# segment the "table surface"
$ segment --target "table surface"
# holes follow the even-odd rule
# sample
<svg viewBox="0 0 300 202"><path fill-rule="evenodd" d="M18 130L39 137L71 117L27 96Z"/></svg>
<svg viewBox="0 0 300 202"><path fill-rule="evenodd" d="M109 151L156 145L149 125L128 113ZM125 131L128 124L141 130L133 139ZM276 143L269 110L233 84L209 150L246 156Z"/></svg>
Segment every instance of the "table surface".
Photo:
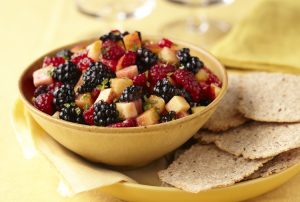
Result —
<svg viewBox="0 0 300 202"><path fill-rule="evenodd" d="M2 79L0 79L1 101L0 110L1 114L0 151L0 201L4 201L8 202L15 201L29 202L38 201L48 202L59 201L94 201L109 202L120 201L109 196L93 192L82 193L73 197L67 198L61 197L57 190L59 182L59 178L56 173L42 156L38 156L30 160L25 160L10 124L10 111L14 101L18 97L17 81L18 77L22 70L36 58L47 51L65 44L92 36L99 36L102 32L106 32L113 26L103 21L85 16L77 12L73 0L39 0L41 1L31 0L22 1L14 0L3 1L0 10L1 15L0 22L1 27L0 36L1 53L0 60L1 67L0 72ZM163 25L174 20L186 17L190 12L188 8L172 5L162 0L158 0L157 5L153 13L142 20L128 20L124 26L130 30L138 30L152 34L158 34ZM223 18L234 25L240 19L253 7L258 0L236 0L235 4L224 6L218 6L207 9L208 16ZM271 192L250 201L300 201L300 174L281 187ZM176 16L172 15L176 12Z"/></svg>

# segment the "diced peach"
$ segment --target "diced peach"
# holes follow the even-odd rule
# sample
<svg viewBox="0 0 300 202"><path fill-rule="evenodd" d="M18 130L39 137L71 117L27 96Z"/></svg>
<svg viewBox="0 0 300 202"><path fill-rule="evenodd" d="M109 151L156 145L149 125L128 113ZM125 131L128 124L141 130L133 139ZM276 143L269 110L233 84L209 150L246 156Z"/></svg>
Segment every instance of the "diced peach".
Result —
<svg viewBox="0 0 300 202"><path fill-rule="evenodd" d="M123 55L118 61L117 65L116 66L116 71L118 71L122 69L123 68L122 64L125 57L125 55Z"/></svg>
<svg viewBox="0 0 300 202"><path fill-rule="evenodd" d="M160 117L158 113L155 108L152 108L148 110L144 112L144 113L137 117L137 124L140 126L144 126L153 125L159 122L159 119Z"/></svg>
<svg viewBox="0 0 300 202"><path fill-rule="evenodd" d="M209 75L205 69L203 68L199 70L195 76L198 81L206 81L208 79Z"/></svg>
<svg viewBox="0 0 300 202"><path fill-rule="evenodd" d="M153 53L158 54L160 54L158 53L162 50L161 49L157 43L148 43L144 45L144 47L152 51Z"/></svg>
<svg viewBox="0 0 300 202"><path fill-rule="evenodd" d="M138 75L139 74L138 69L136 65L132 65L132 66L127 67L120 70L116 72L116 76L119 78L127 78L132 79L133 77Z"/></svg>
<svg viewBox="0 0 300 202"><path fill-rule="evenodd" d="M133 118L137 117L138 116L138 112L136 108L136 104L133 102L125 103L125 102L123 103L116 103L116 107L119 113L119 117L124 120L126 119Z"/></svg>
<svg viewBox="0 0 300 202"><path fill-rule="evenodd" d="M156 109L157 109L158 112L161 113L164 111L165 107L165 100L164 102L163 98L160 97L155 95L151 95L148 99L147 102L148 100L149 104Z"/></svg>
<svg viewBox="0 0 300 202"><path fill-rule="evenodd" d="M138 32L134 31L136 32L134 32L123 37L123 41L126 49L128 51L134 51L134 52L139 48L141 47L141 40L139 36Z"/></svg>
<svg viewBox="0 0 300 202"><path fill-rule="evenodd" d="M53 83L52 75L53 67L54 66L46 66L48 67L44 67L33 72L33 82L35 87L37 87L41 85L48 85L52 83Z"/></svg>
<svg viewBox="0 0 300 202"><path fill-rule="evenodd" d="M113 88L107 88L109 89L105 89L101 91L98 97L95 102L97 102L101 100L103 100L103 101L108 103L112 103L115 97L115 94L113 90L111 89Z"/></svg>
<svg viewBox="0 0 300 202"><path fill-rule="evenodd" d="M80 94L76 97L75 101L76 105L82 109L88 109L92 104L93 106L93 100L91 94L92 93L83 93L85 94Z"/></svg>
<svg viewBox="0 0 300 202"><path fill-rule="evenodd" d="M83 76L83 74L82 74L75 86L74 89L75 92L77 92L79 87L82 85L83 85L84 82L82 78Z"/></svg>
<svg viewBox="0 0 300 202"><path fill-rule="evenodd" d="M218 96L221 90L222 89L215 84L211 84L212 89L213 88L215 96L216 98Z"/></svg>
<svg viewBox="0 0 300 202"><path fill-rule="evenodd" d="M176 112L176 114L180 112L184 112L188 110L190 107L190 106L187 101L186 101L184 97L180 96L174 96L166 105L166 110L168 111L172 111Z"/></svg>
<svg viewBox="0 0 300 202"><path fill-rule="evenodd" d="M178 58L176 56L176 51L173 50L167 47L164 47L164 49L163 47L159 53L159 55L160 59L161 59L169 64L176 64L178 62Z"/></svg>
<svg viewBox="0 0 300 202"><path fill-rule="evenodd" d="M113 90L116 96L117 99L122 93L125 88L129 86L133 85L133 81L131 79L125 78L114 78L110 80L110 83L111 87Z"/></svg>
<svg viewBox="0 0 300 202"><path fill-rule="evenodd" d="M100 56L101 52L102 41L100 40L96 40L95 42L91 44L87 47L88 51L88 57L89 57L95 61L96 61L96 62L100 60Z"/></svg>

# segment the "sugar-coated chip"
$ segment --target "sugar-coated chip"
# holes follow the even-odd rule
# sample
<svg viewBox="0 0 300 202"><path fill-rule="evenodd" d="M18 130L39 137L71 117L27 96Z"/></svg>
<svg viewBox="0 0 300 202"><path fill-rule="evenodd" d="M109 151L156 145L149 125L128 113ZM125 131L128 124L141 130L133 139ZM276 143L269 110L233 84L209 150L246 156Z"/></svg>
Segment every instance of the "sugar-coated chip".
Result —
<svg viewBox="0 0 300 202"><path fill-rule="evenodd" d="M204 145L196 144L185 152L166 169L158 172L159 177L163 182L186 191L195 193L217 187L222 187L230 185L240 181L253 173L261 167L268 159L248 160L241 157L237 157L233 155L218 149L215 145Z"/></svg>
<svg viewBox="0 0 300 202"><path fill-rule="evenodd" d="M253 159L273 157L281 153L295 148L300 147L300 123L279 124L277 123L265 123L253 122L241 126L237 128L227 131L218 133L218 134L210 132L200 131L197 136L200 140L206 136L212 135L216 136L213 140L218 147L223 150L238 156L242 155L244 158Z"/></svg>
<svg viewBox="0 0 300 202"><path fill-rule="evenodd" d="M264 164L261 168L247 178L248 179L255 179L261 177L267 177L267 176L281 172L290 167L299 163L300 163L300 148L296 148L280 154Z"/></svg>
<svg viewBox="0 0 300 202"><path fill-rule="evenodd" d="M300 122L300 76L288 74L274 73L252 73L244 76L241 82L241 99L239 103L239 107L240 112L250 119L258 121L271 122Z"/></svg>
<svg viewBox="0 0 300 202"><path fill-rule="evenodd" d="M217 132L218 131L222 131L226 130L230 128L236 127L245 123L247 119L238 111L237 107L238 107L240 88L241 79L244 77L238 74L229 74L228 77L228 90L225 95L223 99L221 101L218 107L214 113L210 118L205 124L203 127L209 130Z"/></svg>

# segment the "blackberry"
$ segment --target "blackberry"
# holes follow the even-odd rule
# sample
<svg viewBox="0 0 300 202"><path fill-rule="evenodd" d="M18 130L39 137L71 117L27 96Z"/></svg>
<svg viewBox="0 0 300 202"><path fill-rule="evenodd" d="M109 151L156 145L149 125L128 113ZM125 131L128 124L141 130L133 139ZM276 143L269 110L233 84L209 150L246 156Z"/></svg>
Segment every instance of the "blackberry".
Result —
<svg viewBox="0 0 300 202"><path fill-rule="evenodd" d="M137 100L142 97L143 93L143 87L139 86L130 86L126 88L125 89L122 93L119 99L120 102L129 102Z"/></svg>
<svg viewBox="0 0 300 202"><path fill-rule="evenodd" d="M156 63L158 59L157 55L152 52L151 50L144 48L139 48L137 51L137 59L136 63L138 67L139 72L141 73L145 71L155 64L157 64Z"/></svg>
<svg viewBox="0 0 300 202"><path fill-rule="evenodd" d="M42 85L38 87L34 90L34 97L36 97L41 94L47 93L48 91L48 86L46 85Z"/></svg>
<svg viewBox="0 0 300 202"><path fill-rule="evenodd" d="M100 62L95 62L97 63L92 63L91 65L83 75L82 80L83 78L83 84L78 88L78 92L81 93L89 92L93 90L96 86L101 84L105 79L110 79L116 77L115 73L108 68L107 66ZM110 82L107 82L107 86L108 84Z"/></svg>
<svg viewBox="0 0 300 202"><path fill-rule="evenodd" d="M178 90L175 86L171 85L168 79L166 78L163 79L158 81L154 87L153 90L154 94L163 98L166 103L174 96L178 94Z"/></svg>
<svg viewBox="0 0 300 202"><path fill-rule="evenodd" d="M176 119L176 113L173 111L171 111L166 114L161 116L160 121L160 123L168 122Z"/></svg>
<svg viewBox="0 0 300 202"><path fill-rule="evenodd" d="M118 115L119 117L119 114L116 108L116 104L114 103L110 104L101 100L101 101L98 102L94 104L94 114L93 112L94 120L94 124L98 126L106 126L115 123L119 122Z"/></svg>
<svg viewBox="0 0 300 202"><path fill-rule="evenodd" d="M79 107L77 107L73 104L65 104L65 105L61 110L59 113L59 118L64 120L77 123L81 123L81 124L85 123L84 120L83 116L82 111Z"/></svg>
<svg viewBox="0 0 300 202"><path fill-rule="evenodd" d="M183 89L177 88L176 95L184 97L187 102L191 105L192 102L193 104L193 101L190 94L184 89L182 88Z"/></svg>
<svg viewBox="0 0 300 202"><path fill-rule="evenodd" d="M126 32L123 33L123 35L120 31L116 30L114 30L112 31L107 34L105 34L101 36L100 37L99 39L104 42L104 41L111 40L116 42L122 40L123 36L127 35L126 34ZM128 32L127 33L128 35Z"/></svg>
<svg viewBox="0 0 300 202"><path fill-rule="evenodd" d="M66 84L69 84L73 86L76 84L79 78L81 73L77 68L75 64L69 61L68 61L63 64L61 64L56 68L54 68L53 73L53 77L56 81L60 81Z"/></svg>
<svg viewBox="0 0 300 202"><path fill-rule="evenodd" d="M75 98L75 93L72 86L67 84L59 87L56 87L53 93L54 97L53 102L57 109L58 110L62 109L64 106L64 104L74 102Z"/></svg>
<svg viewBox="0 0 300 202"><path fill-rule="evenodd" d="M204 65L203 63L198 57L190 56L190 49L186 48L183 48L177 52L177 56L181 65L183 68L192 72L195 74L202 68L204 67Z"/></svg>
<svg viewBox="0 0 300 202"><path fill-rule="evenodd" d="M56 54L57 57L61 57L65 59L70 59L72 55L73 55L71 51L67 49L64 49L56 53Z"/></svg>

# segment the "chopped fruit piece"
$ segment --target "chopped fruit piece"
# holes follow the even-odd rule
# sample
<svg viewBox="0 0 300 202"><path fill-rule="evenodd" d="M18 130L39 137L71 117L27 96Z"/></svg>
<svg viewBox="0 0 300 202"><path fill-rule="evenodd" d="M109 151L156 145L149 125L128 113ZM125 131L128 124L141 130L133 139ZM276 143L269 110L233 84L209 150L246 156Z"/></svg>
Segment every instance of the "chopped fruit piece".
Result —
<svg viewBox="0 0 300 202"><path fill-rule="evenodd" d="M101 91L96 101L94 102L97 102L101 100L108 103L112 103L115 98L115 94L112 89L113 88L107 88L109 89L105 89Z"/></svg>
<svg viewBox="0 0 300 202"><path fill-rule="evenodd" d="M161 51L161 47L156 43L152 43L148 42L150 43L145 43L144 47L148 49L154 53L157 54Z"/></svg>
<svg viewBox="0 0 300 202"><path fill-rule="evenodd" d="M62 57L45 57L43 63L43 67L51 66L56 67L57 67L61 64L65 63L65 59Z"/></svg>
<svg viewBox="0 0 300 202"><path fill-rule="evenodd" d="M167 77L169 73L174 72L176 70L174 66L167 64L161 64L163 63L155 65L150 68L148 78L149 76L149 82L153 85L154 85L158 82L156 81L162 80L162 79Z"/></svg>
<svg viewBox="0 0 300 202"><path fill-rule="evenodd" d="M85 122L89 125L94 125L94 114L93 116L94 112L94 108L92 105L87 111L86 109L83 113L83 115Z"/></svg>
<svg viewBox="0 0 300 202"><path fill-rule="evenodd" d="M102 56L104 59L113 60L117 60L122 57L125 53L125 51L122 46L121 46L116 42L110 40L106 40L102 45L101 50Z"/></svg>
<svg viewBox="0 0 300 202"><path fill-rule="evenodd" d="M137 126L137 123L135 118L130 118L132 119L128 119L122 122L117 123L107 126L110 127L118 128L121 127L133 127Z"/></svg>
<svg viewBox="0 0 300 202"><path fill-rule="evenodd" d="M116 76L119 78L127 78L131 79L139 74L138 69L136 65L132 65L132 66L127 67L120 70L116 72Z"/></svg>
<svg viewBox="0 0 300 202"><path fill-rule="evenodd" d="M181 112L180 112L176 114L176 119L182 118L185 117L189 115L189 113L185 111Z"/></svg>
<svg viewBox="0 0 300 202"><path fill-rule="evenodd" d="M101 40L96 40L96 41L92 43L92 44L87 47L88 51L88 52L87 56L92 59L96 62L98 62L100 59L101 50L102 42Z"/></svg>
<svg viewBox="0 0 300 202"><path fill-rule="evenodd" d="M73 53L77 53L82 51L85 50L85 46L82 44L78 44L80 45L77 45L70 49L71 52Z"/></svg>
<svg viewBox="0 0 300 202"><path fill-rule="evenodd" d="M83 74L82 74L79 79L74 88L74 91L77 92L80 87L81 86L85 83L84 82L82 78L83 76Z"/></svg>
<svg viewBox="0 0 300 202"><path fill-rule="evenodd" d="M200 69L195 76L198 81L206 81L209 77L209 73L203 68L204 69Z"/></svg>
<svg viewBox="0 0 300 202"><path fill-rule="evenodd" d="M138 114L141 114L143 111L143 106L142 99L138 99L138 100L133 101L136 107Z"/></svg>
<svg viewBox="0 0 300 202"><path fill-rule="evenodd" d="M217 85L213 83L212 85L211 83L211 88L213 88L214 92L214 96L215 94L214 98L218 96L221 90L221 88L217 86Z"/></svg>
<svg viewBox="0 0 300 202"><path fill-rule="evenodd" d="M59 119L59 111L57 111L51 116L54 118Z"/></svg>
<svg viewBox="0 0 300 202"><path fill-rule="evenodd" d="M126 49L127 51L131 51L135 52L140 48L142 43L141 42L140 36L139 32L136 31L123 37L123 41Z"/></svg>
<svg viewBox="0 0 300 202"><path fill-rule="evenodd" d="M152 108L148 110L144 112L144 113L137 117L137 124L140 126L145 126L157 124L159 121L160 117L156 110L153 108Z"/></svg>
<svg viewBox="0 0 300 202"><path fill-rule="evenodd" d="M52 75L53 73L53 66L47 66L49 67L44 67L33 72L33 82L35 87L37 87L41 85L48 85L52 83L53 83Z"/></svg>
<svg viewBox="0 0 300 202"><path fill-rule="evenodd" d="M176 51L173 50L167 47L166 47L162 48L162 49L159 54L159 58L165 62L169 64L174 64L178 63L178 58L176 56Z"/></svg>
<svg viewBox="0 0 300 202"><path fill-rule="evenodd" d="M198 102L201 98L201 90L200 86L193 73L187 70L181 69L177 70L171 76L171 77L176 83L178 85L184 88L191 96L193 100L193 101Z"/></svg>
<svg viewBox="0 0 300 202"><path fill-rule="evenodd" d="M123 55L119 60L117 64L116 69L117 71L121 69L135 64L136 62L136 53L131 51L128 52Z"/></svg>
<svg viewBox="0 0 300 202"><path fill-rule="evenodd" d="M192 112L192 113L196 113L202 111L207 107L203 106L197 106L199 107L195 107L191 108Z"/></svg>
<svg viewBox="0 0 300 202"><path fill-rule="evenodd" d="M37 96L34 100L34 106L41 111L46 113L50 115L52 115L54 111L53 106L53 94L51 93L45 93Z"/></svg>
<svg viewBox="0 0 300 202"><path fill-rule="evenodd" d="M115 60L109 60L102 58L102 63L108 67L109 67L111 71L115 72L116 71L117 61Z"/></svg>
<svg viewBox="0 0 300 202"><path fill-rule="evenodd" d="M165 38L161 39L158 43L159 47L164 48L164 47L171 48L173 44L173 42Z"/></svg>
<svg viewBox="0 0 300 202"><path fill-rule="evenodd" d="M114 78L110 80L110 85L113 90L115 92L117 99L120 96L126 87L133 85L133 81L131 79L125 78Z"/></svg>
<svg viewBox="0 0 300 202"><path fill-rule="evenodd" d="M173 111L177 113L182 112L183 112L187 111L190 107L190 106L186 100L181 96L174 96L166 105L166 110L169 111Z"/></svg>
<svg viewBox="0 0 300 202"><path fill-rule="evenodd" d="M140 74L134 77L133 77L132 81L133 79L133 84L136 86L146 86L147 84L147 78L146 73L141 73L143 74Z"/></svg>
<svg viewBox="0 0 300 202"><path fill-rule="evenodd" d="M85 93L83 94L78 94L75 100L76 105L82 109L88 109L92 104L93 106L93 100L91 94L92 93Z"/></svg>
<svg viewBox="0 0 300 202"><path fill-rule="evenodd" d="M125 103L125 102L123 103L116 103L116 107L119 112L119 117L124 120L124 119L133 118L134 118L138 116L138 109L137 111L136 106L134 102Z"/></svg>
<svg viewBox="0 0 300 202"><path fill-rule="evenodd" d="M116 104L114 103L110 104L103 101L100 101L94 104L94 114L93 112L94 118L94 124L98 126L106 126L115 123L116 123L120 120L118 118L119 114L116 108Z"/></svg>
<svg viewBox="0 0 300 202"><path fill-rule="evenodd" d="M176 119L176 113L173 111L171 111L161 116L160 121L160 123L168 122Z"/></svg>
<svg viewBox="0 0 300 202"><path fill-rule="evenodd" d="M158 113L162 113L164 111L165 107L165 103L164 99L160 97L155 95L151 95L146 101L148 105L148 102L151 106L151 108L155 108L158 112Z"/></svg>

